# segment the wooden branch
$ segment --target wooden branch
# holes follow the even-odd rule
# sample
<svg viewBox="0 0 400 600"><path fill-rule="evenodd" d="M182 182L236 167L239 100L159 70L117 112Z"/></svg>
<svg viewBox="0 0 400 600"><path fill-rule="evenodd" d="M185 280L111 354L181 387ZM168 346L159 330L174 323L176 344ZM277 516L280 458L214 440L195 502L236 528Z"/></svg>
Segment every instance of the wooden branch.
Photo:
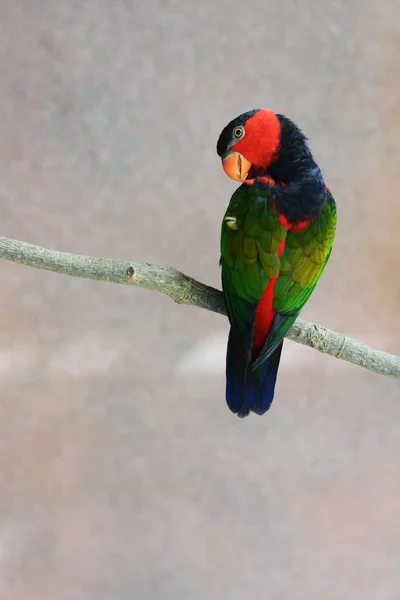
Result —
<svg viewBox="0 0 400 600"><path fill-rule="evenodd" d="M14 262L71 276L128 285L134 285L166 294L179 304L194 305L226 316L226 310L222 292L197 281L173 268L115 259L90 257L51 250L0 236L0 257ZM400 380L400 357L373 348L346 336L327 329L324 327L298 319L285 337L302 344L307 345L319 351L363 367L371 371Z"/></svg>

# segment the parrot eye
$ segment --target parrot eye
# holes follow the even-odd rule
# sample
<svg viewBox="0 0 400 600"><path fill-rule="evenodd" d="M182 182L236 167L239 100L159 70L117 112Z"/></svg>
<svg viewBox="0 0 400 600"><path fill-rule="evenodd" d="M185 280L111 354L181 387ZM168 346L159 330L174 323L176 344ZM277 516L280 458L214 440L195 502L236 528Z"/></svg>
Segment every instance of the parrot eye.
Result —
<svg viewBox="0 0 400 600"><path fill-rule="evenodd" d="M239 139L240 138L243 136L244 132L244 131L243 127L236 127L233 132L234 137Z"/></svg>

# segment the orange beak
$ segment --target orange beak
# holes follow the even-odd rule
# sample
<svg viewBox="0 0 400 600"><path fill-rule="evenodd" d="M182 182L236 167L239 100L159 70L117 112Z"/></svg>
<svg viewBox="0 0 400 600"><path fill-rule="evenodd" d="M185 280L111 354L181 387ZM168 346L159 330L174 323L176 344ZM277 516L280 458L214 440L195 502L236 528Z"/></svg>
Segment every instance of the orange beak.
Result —
<svg viewBox="0 0 400 600"><path fill-rule="evenodd" d="M225 172L229 177L240 182L245 180L252 165L252 164L239 153L233 152L228 155L223 161L222 165Z"/></svg>

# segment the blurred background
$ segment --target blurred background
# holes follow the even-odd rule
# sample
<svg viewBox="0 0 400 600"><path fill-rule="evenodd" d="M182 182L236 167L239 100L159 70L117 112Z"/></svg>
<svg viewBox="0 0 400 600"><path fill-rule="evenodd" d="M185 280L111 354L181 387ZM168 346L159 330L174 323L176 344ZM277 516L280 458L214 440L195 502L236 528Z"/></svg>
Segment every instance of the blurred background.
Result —
<svg viewBox="0 0 400 600"><path fill-rule="evenodd" d="M286 341L274 405L266 416L238 420L226 407L224 397L224 357L228 326L225 318L199 309L175 305L169 298L143 290L70 278L1 261L0 402L0 596L8 600L61 600L251 598L327 600L343 598L393 600L400 598L400 383ZM330 263L303 316L387 351L399 352L400 176L400 14L397 0L214 1L154 0L147 1L3 0L0 4L0 234L60 250L172 265L210 285L219 286L219 226L235 184L224 175L214 146L226 122L247 109L263 106L285 113L301 125L339 205L338 236Z"/></svg>

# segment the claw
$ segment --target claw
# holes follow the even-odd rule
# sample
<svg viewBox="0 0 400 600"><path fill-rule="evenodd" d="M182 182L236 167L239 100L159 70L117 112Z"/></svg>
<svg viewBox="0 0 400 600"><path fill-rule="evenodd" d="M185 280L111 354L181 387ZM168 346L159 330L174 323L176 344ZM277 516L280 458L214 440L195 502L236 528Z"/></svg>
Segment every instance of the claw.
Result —
<svg viewBox="0 0 400 600"><path fill-rule="evenodd" d="M233 230L238 230L237 220L236 217L231 216L227 216L223 219L226 223L227 227L228 227Z"/></svg>

